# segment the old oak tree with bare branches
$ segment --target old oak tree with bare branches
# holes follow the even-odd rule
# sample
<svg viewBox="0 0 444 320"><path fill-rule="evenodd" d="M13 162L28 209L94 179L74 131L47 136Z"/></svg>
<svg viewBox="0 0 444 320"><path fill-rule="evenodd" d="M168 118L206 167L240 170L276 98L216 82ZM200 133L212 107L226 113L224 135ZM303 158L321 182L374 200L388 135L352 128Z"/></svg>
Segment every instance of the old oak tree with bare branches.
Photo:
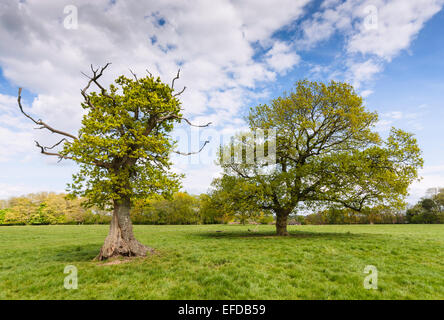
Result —
<svg viewBox="0 0 444 320"><path fill-rule="evenodd" d="M181 104L178 97L185 89L175 93L174 84L179 77L179 70L169 86L147 71L148 75L140 79L131 71L133 78L121 76L107 89L100 84L98 80L110 63L103 67L95 69L91 66L92 75L88 77L87 85L81 91L84 101L81 106L87 111L82 120L82 125L77 136L54 128L40 119L36 119L24 111L21 101L21 87L18 94L18 104L21 112L41 128L64 137L52 146L43 146L37 141L36 145L44 155L73 160L80 164L80 171L74 175L72 184L68 184L68 189L72 195L87 197L86 205L97 205L103 208L113 208L113 214L109 233L96 259L102 260L117 256L144 256L153 249L142 244L134 237L130 215L130 210L134 200L154 194L168 195L178 189L180 176L170 171L170 153L174 152L187 156L194 152L183 153L175 150L175 142L169 134L173 129L174 124L183 120L192 126L191 122L182 116ZM92 84L98 88L98 92L88 92ZM201 151L206 143L197 152Z"/></svg>

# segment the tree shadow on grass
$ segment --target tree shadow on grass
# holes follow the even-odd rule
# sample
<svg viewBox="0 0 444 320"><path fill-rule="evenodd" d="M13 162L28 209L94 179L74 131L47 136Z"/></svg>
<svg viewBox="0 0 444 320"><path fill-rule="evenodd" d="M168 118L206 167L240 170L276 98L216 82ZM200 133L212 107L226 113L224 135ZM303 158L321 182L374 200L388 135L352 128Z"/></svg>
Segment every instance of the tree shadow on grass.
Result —
<svg viewBox="0 0 444 320"><path fill-rule="evenodd" d="M59 247L55 248L47 249L43 252L41 252L38 258L41 261L62 262L68 264L73 264L81 262L87 262L102 263L99 265L107 265L120 264L124 262L139 261L141 257L122 257L123 261L116 261L112 258L107 260L104 262L95 260L99 253L101 248L102 244L88 244L86 245L76 245ZM153 254L149 254L148 257L161 254L161 252L156 250ZM114 263L105 263L112 261ZM120 260L120 257L116 259Z"/></svg>
<svg viewBox="0 0 444 320"><path fill-rule="evenodd" d="M41 258L57 262L73 263L78 262L91 262L98 254L102 245L92 244L88 244L86 245L77 245L58 247L49 249L41 255Z"/></svg>
<svg viewBox="0 0 444 320"><path fill-rule="evenodd" d="M370 235L364 234L355 234L348 232L341 233L337 232L333 233L327 232L316 232L300 231L290 230L288 236L277 236L275 231L252 231L242 230L228 231L224 230L219 232L216 231L196 233L197 236L207 238L237 239L298 239L311 238L334 239L344 239L342 240L364 238Z"/></svg>

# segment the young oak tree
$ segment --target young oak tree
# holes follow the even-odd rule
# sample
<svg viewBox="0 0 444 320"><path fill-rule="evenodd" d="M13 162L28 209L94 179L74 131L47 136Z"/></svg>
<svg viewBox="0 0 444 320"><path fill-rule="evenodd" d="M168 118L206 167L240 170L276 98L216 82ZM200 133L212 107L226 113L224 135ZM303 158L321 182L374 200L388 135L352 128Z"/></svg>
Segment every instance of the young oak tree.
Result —
<svg viewBox="0 0 444 320"><path fill-rule="evenodd" d="M186 88L175 94L174 83L179 77L179 70L171 85L161 82L160 78L154 78L150 72L146 77L139 78L131 71L133 79L121 76L106 90L98 81L109 64L95 70L91 65L92 76L87 76L89 80L81 92L84 99L82 106L86 111L82 121L82 126L77 136L54 128L41 120L36 120L23 110L21 102L21 87L18 96L18 104L22 113L41 128L65 137L52 146L42 146L36 141L37 146L43 154L73 160L80 164L80 172L73 177L73 183L67 186L73 196L79 195L88 198L87 205L96 205L102 208L113 208L113 215L109 232L97 258L102 260L115 256L143 256L154 250L142 244L134 237L130 215L131 207L135 200L157 194L168 196L178 189L180 176L169 171L171 165L170 158L171 152L186 155L200 152L208 141L196 152L185 153L174 151L175 143L169 134L173 129L173 125L183 120L192 125L181 113L182 109L178 97ZM87 92L92 84L98 86L99 92ZM59 152L52 150L58 146L63 146ZM198 127L209 126L209 123Z"/></svg>
<svg viewBox="0 0 444 320"><path fill-rule="evenodd" d="M418 177L417 169L423 165L420 148L412 134L393 128L386 140L373 130L378 118L376 113L366 111L361 97L356 94L351 85L332 81L328 84L305 81L296 82L294 91L271 101L269 105L261 105L251 108L247 119L251 132L245 135L236 135L233 142L221 148L220 162L225 172L216 185L223 186L226 194L236 189L236 194L232 194L233 199L238 198L239 188L248 188L251 197L243 197L243 201L248 201L259 210L269 210L276 215L276 230L278 235L287 235L287 217L297 209L300 204L310 207L314 205L336 205L359 211L377 205L399 208L403 206L410 183ZM276 154L276 163L272 165L254 154L254 161L245 161L245 150L251 148L251 144L263 143L267 150L269 141L261 142L253 136L257 130L276 130L275 150ZM243 150L242 161L223 161L223 154L233 155L233 150Z"/></svg>

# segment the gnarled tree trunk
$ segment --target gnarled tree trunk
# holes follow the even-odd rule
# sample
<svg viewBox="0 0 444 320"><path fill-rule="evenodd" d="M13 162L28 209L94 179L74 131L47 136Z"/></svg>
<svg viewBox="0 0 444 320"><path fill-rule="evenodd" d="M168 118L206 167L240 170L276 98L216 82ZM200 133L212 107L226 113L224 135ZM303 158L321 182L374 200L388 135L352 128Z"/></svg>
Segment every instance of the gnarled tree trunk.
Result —
<svg viewBox="0 0 444 320"><path fill-rule="evenodd" d="M99 254L95 259L102 260L117 256L125 256L129 257L136 256L146 256L148 252L152 252L152 249L142 244L134 237L131 220L130 219L130 211L131 203L129 199L123 199L114 201L114 210L109 232L109 233Z"/></svg>
<svg viewBox="0 0 444 320"><path fill-rule="evenodd" d="M288 213L284 212L278 212L276 216L276 232L278 236L287 236L289 235L287 231L287 221Z"/></svg>

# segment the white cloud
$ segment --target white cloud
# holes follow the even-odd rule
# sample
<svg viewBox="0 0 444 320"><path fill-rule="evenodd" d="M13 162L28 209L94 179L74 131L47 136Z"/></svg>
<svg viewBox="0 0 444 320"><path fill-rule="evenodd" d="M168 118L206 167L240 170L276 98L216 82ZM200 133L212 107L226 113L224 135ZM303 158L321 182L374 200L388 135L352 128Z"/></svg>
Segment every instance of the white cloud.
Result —
<svg viewBox="0 0 444 320"><path fill-rule="evenodd" d="M394 111L387 113L384 114L382 115L393 119L402 119L404 115L403 112L399 111Z"/></svg>
<svg viewBox="0 0 444 320"><path fill-rule="evenodd" d="M420 169L419 174L422 179L418 182L413 183L409 189L410 195L408 199L410 203L414 203L420 199L421 197L425 196L427 189L437 187L444 187L444 163L443 165L429 166L425 166L421 171Z"/></svg>
<svg viewBox="0 0 444 320"><path fill-rule="evenodd" d="M257 41L272 45L275 41L270 38L273 32L299 17L307 0L297 1L287 0L279 6L266 1L242 2L231 2L226 0L181 2L173 1L151 1L144 3L137 1L116 2L113 6L107 1L74 1L79 13L79 26L77 30L68 30L62 27L64 2L55 5L50 1L29 1L25 3L9 0L2 4L3 11L0 52L0 63L7 78L39 95L38 100L53 105L58 100L64 100L56 110L60 113L70 110L76 110L80 101L79 88L84 87L85 79L80 75L80 71L88 71L90 63L99 64L112 61L113 65L102 81L108 84L117 74L128 73L128 67L140 75L147 68L155 74L159 73L164 80L170 81L180 63L182 71L181 85L189 87L182 99L187 113L196 114L204 112L209 105L209 98L215 92L233 87L254 87L258 81L267 81L275 79L275 71L280 72L296 63L298 55L288 51L273 52L268 65L253 60L254 50L250 43ZM65 124L72 114L53 116ZM276 57L284 58L280 63L276 62ZM160 26L158 19L162 19L166 22ZM277 49L283 45L278 44L273 47ZM27 49L22 51L25 42ZM156 38L154 43L149 39Z"/></svg>
<svg viewBox="0 0 444 320"><path fill-rule="evenodd" d="M346 76L356 86L373 79L373 76L383 70L384 62L390 61L404 50L408 49L410 45L426 22L442 8L444 0L417 0L413 1L397 0L348 0L344 1L326 0L321 6L323 11L315 13L312 18L302 22L303 37L297 41L299 49L310 49L340 32L345 41L344 49L345 53Z"/></svg>
<svg viewBox="0 0 444 320"><path fill-rule="evenodd" d="M364 98L365 98L371 95L371 93L372 95L374 91L369 89L368 90L364 90L360 92L360 95Z"/></svg>
<svg viewBox="0 0 444 320"><path fill-rule="evenodd" d="M256 41L260 41L263 43L268 43L272 33L293 21L295 16L296 18L302 15L304 6L310 1L306 0L285 0L278 3L274 1L260 0L245 0L241 1L232 1L232 4L237 8L241 18L244 33L247 40L252 42Z"/></svg>
<svg viewBox="0 0 444 320"><path fill-rule="evenodd" d="M283 73L294 66L300 61L300 57L294 52L290 46L278 40L268 52L266 56L266 62L271 68L279 73Z"/></svg>
<svg viewBox="0 0 444 320"><path fill-rule="evenodd" d="M374 75L378 73L382 70L382 66L378 63L371 59L364 62L350 62L349 65L348 73L346 76L351 83L357 88L360 88L361 83L372 79Z"/></svg>
<svg viewBox="0 0 444 320"><path fill-rule="evenodd" d="M1 136L0 145L0 162L5 162L13 160L15 155L22 153L28 152L31 150L36 152L35 148L31 133L24 131L19 131L13 130L0 126L0 138Z"/></svg>
<svg viewBox="0 0 444 320"><path fill-rule="evenodd" d="M324 11L316 12L311 19L305 20L301 25L303 33L303 37L297 41L298 45L301 49L311 49L319 43L328 39L338 31L348 33L353 29L352 22L353 16L352 12L356 2L346 1L341 3L341 1L331 1L327 0L322 3L321 7Z"/></svg>
<svg viewBox="0 0 444 320"><path fill-rule="evenodd" d="M280 4L265 0L245 1L214 0L174 1L139 1L77 0L71 1L29 0L25 2L14 0L5 0L0 3L0 66L5 77L15 86L21 86L37 96L33 101L25 101L27 110L55 127L74 132L78 129L82 115L80 90L87 83L80 71L88 72L91 63L97 66L112 62L101 80L105 86L122 73L129 75L128 67L139 75L145 74L146 69L170 83L180 65L182 77L176 82L177 88L188 87L181 97L186 115L194 117L194 122L205 123L212 120L216 126L240 127L239 109L253 98L253 91L259 83L275 80L278 73L283 73L299 62L299 57L290 47L274 39L273 33L300 17L308 0L282 0ZM50 135L42 136L42 130L31 130L33 124L19 114L14 97L2 97L9 101L5 105L0 98L1 130L1 146L11 147L12 142L21 147L14 147L10 154L17 156L29 151L34 139L43 139L42 143L55 138ZM78 29L69 30L63 27L64 7L72 4L78 8ZM263 48L272 48L264 59L254 59L256 52L253 45L259 44ZM13 131L4 122L24 129L22 133ZM11 159L8 155L2 154L0 159Z"/></svg>
<svg viewBox="0 0 444 320"><path fill-rule="evenodd" d="M348 44L348 51L353 53L372 54L389 61L403 50L408 48L414 38L422 28L425 22L440 10L443 4L443 0L418 0L412 1L398 0L380 1L365 1L357 7L355 11L358 17L365 19L369 12L364 9L372 4L376 9L377 24L374 29L366 27L365 23L358 24L358 30L351 37Z"/></svg>
<svg viewBox="0 0 444 320"><path fill-rule="evenodd" d="M19 154L27 151L32 148L34 143L32 138L33 136L29 129L29 126L25 125L20 117L12 111L18 111L16 98L4 94L0 94L0 162L5 162L10 161Z"/></svg>
<svg viewBox="0 0 444 320"><path fill-rule="evenodd" d="M191 167L191 169L189 165L178 167L180 166L176 166L175 171L178 173L186 173L186 177L183 179L182 183L186 188L187 191L193 194L198 194L203 192L207 192L214 178L219 177L222 171L220 167L213 163L204 167L200 166L195 166Z"/></svg>
<svg viewBox="0 0 444 320"><path fill-rule="evenodd" d="M7 199L16 196L24 195L26 194L40 192L44 190L39 190L39 188L35 186L26 185L22 184L8 184L0 183L0 199Z"/></svg>

